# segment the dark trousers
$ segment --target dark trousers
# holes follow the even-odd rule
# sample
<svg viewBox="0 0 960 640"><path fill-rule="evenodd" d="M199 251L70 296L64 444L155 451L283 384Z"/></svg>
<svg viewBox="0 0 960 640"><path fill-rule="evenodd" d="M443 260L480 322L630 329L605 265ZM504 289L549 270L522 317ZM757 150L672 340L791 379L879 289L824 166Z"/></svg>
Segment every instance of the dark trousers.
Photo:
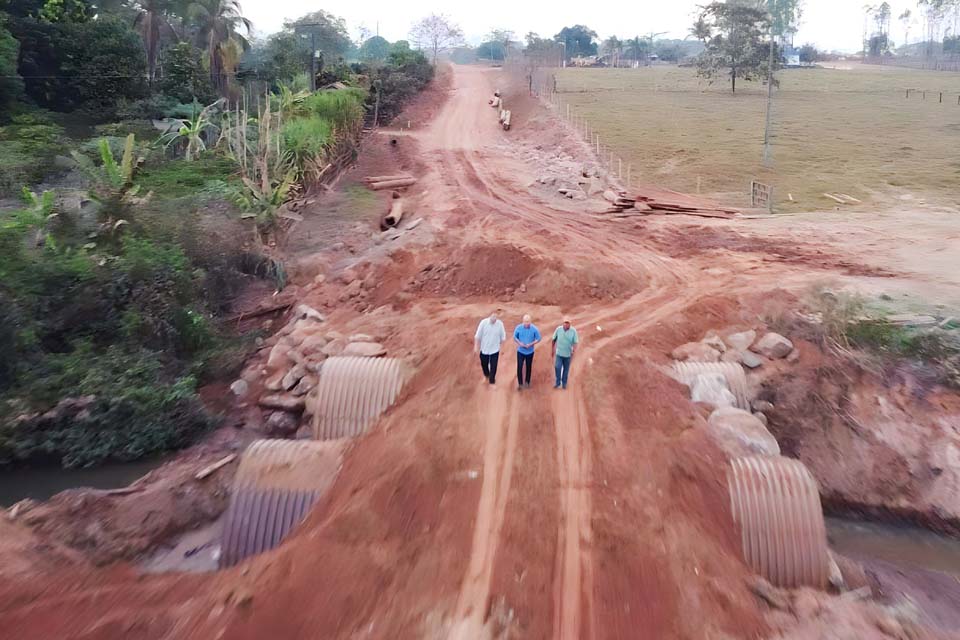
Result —
<svg viewBox="0 0 960 640"><path fill-rule="evenodd" d="M570 370L571 360L571 356L563 357L565 356L556 355L555 360L555 364L556 386L567 387L568 378Z"/></svg>
<svg viewBox="0 0 960 640"><path fill-rule="evenodd" d="M518 385L530 384L533 358L534 353L524 354L517 352L517 375ZM526 369L524 377L524 368Z"/></svg>
<svg viewBox="0 0 960 640"><path fill-rule="evenodd" d="M499 356L499 352L492 354L480 354L480 361L484 376L489 380L490 384L494 384L495 382L498 365Z"/></svg>

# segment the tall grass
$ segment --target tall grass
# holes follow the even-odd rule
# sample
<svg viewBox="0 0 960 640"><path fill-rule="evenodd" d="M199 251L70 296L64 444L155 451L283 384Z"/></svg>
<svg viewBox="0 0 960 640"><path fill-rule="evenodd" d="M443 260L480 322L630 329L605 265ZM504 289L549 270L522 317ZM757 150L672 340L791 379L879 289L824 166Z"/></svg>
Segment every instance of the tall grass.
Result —
<svg viewBox="0 0 960 640"><path fill-rule="evenodd" d="M305 110L312 116L325 119L331 123L338 129L352 130L363 122L364 110L363 105L366 95L363 90L355 88L343 89L345 90L317 92L307 98L304 105Z"/></svg>
<svg viewBox="0 0 960 640"><path fill-rule="evenodd" d="M333 124L325 118L313 116L292 119L283 126L282 133L282 140L284 148L292 157L295 164L302 172L319 158L325 158L327 149L333 138L334 130Z"/></svg>

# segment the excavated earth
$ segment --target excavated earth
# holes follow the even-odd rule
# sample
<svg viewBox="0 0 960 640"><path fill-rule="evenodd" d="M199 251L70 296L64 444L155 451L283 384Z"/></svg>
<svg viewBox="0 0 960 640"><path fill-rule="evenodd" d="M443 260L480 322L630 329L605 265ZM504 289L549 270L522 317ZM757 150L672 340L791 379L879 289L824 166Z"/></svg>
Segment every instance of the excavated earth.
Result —
<svg viewBox="0 0 960 640"><path fill-rule="evenodd" d="M893 279L900 277L851 246L752 237L748 219L713 225L675 215L611 220L537 182L545 167L590 161L590 151L541 104L513 90L497 71L464 66L445 76L399 120L404 127L371 135L358 167L301 211L305 221L291 236L293 287L285 294L324 313L338 331L370 334L415 371L397 403L372 431L349 444L338 478L307 519L281 547L223 572L146 574L126 560L222 513L234 465L201 482L194 471L243 445L259 428L248 407L234 409L240 432L185 454L129 495L64 494L0 522L0 635L13 638L155 639L366 638L948 638L948 629L927 627L911 606L803 589L788 592L760 585L742 561L729 510L724 455L703 428L708 411L662 371L673 348L718 329L762 329L798 308L802 291L824 278ZM769 425L784 451L808 464L829 498L850 505L898 508L920 521L957 522L958 399L956 393L850 373L837 358L798 338L799 361L766 365L757 382L760 397L773 403ZM567 391L553 391L548 351L541 346L534 363L533 389L516 391L512 350L506 349L497 386L483 382L470 345L477 321L498 308L509 329L527 312L546 334L568 313L583 336ZM420 177L406 195L410 208L400 229L381 233L376 227L390 195L358 196L362 176L403 172ZM504 90L513 112L512 131L503 133L486 101L495 87ZM270 342L248 369L256 371L270 354Z"/></svg>

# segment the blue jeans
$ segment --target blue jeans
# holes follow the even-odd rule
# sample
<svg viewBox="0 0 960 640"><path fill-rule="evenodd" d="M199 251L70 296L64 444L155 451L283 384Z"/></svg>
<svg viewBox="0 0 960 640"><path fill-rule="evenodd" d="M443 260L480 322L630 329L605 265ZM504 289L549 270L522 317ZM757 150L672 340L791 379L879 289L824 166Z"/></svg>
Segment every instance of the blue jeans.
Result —
<svg viewBox="0 0 960 640"><path fill-rule="evenodd" d="M556 355L555 360L555 364L556 386L562 386L566 389L571 363L571 356L564 356Z"/></svg>

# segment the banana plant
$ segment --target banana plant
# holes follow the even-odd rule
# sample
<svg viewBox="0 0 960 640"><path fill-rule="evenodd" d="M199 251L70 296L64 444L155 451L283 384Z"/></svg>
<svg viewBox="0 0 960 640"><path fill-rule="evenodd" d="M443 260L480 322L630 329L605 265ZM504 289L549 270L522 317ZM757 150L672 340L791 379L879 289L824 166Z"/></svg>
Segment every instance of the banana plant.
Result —
<svg viewBox="0 0 960 640"><path fill-rule="evenodd" d="M220 99L198 111L195 106L193 118L186 119L175 119L179 126L163 134L157 141L167 148L176 143L186 142L185 151L185 161L191 161L207 148L204 138L204 134L207 130L220 131L211 118L211 112L225 101Z"/></svg>
<svg viewBox="0 0 960 640"><path fill-rule="evenodd" d="M27 207L13 212L12 219L3 224L3 228L22 230L34 229L36 233L34 242L37 247L42 246L53 240L48 238L49 226L59 217L56 208L55 195L54 191L45 191L39 195L24 187L22 191L22 199Z"/></svg>
<svg viewBox="0 0 960 640"><path fill-rule="evenodd" d="M88 191L90 198L99 204L100 232L107 235L116 235L129 223L125 217L130 211L130 206L144 203L151 197L150 192L143 197L137 197L142 187L134 183L135 175L145 159L135 155L135 135L130 133L125 140L123 153L118 163L110 148L108 140L104 138L100 139L98 145L101 163L97 165L88 157L75 151L72 154L80 169L88 175L92 183Z"/></svg>

